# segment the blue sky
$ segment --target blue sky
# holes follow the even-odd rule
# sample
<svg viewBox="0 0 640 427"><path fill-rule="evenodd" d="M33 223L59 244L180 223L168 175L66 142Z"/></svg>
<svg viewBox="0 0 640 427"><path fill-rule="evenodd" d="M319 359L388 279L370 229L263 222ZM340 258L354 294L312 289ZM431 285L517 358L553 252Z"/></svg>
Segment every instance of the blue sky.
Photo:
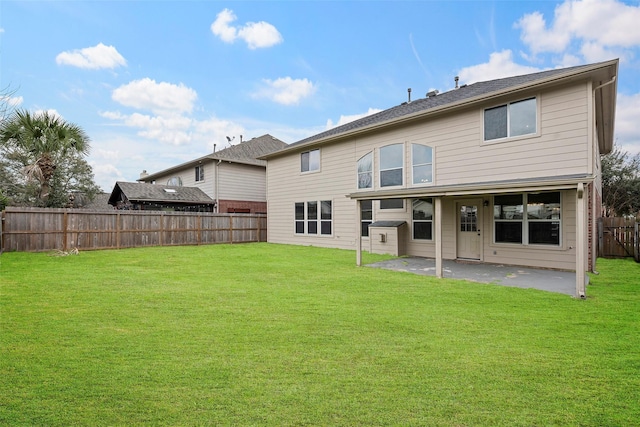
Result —
<svg viewBox="0 0 640 427"><path fill-rule="evenodd" d="M249 1L0 1L0 87L15 91L8 103L32 111L49 110L84 129L90 135L92 151L88 159L101 188L110 193L116 180L135 181L143 169L151 173L210 153L228 146L226 135L234 138L232 144L268 133L290 144L336 125L404 102L411 87L413 100L436 88L440 93L453 88L456 75L462 84L560 67L620 58L616 131L616 142L631 153L640 152L640 8L639 1L590 0L574 1Z"/></svg>

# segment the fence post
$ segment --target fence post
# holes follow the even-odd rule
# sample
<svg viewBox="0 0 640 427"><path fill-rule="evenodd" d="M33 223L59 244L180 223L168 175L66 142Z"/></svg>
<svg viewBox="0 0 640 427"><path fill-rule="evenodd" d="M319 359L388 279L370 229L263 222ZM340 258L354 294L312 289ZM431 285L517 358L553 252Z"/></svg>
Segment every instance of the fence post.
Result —
<svg viewBox="0 0 640 427"><path fill-rule="evenodd" d="M640 262L640 230L639 228L640 222L636 221L634 227L634 237L633 241L634 253L634 258L636 262Z"/></svg>
<svg viewBox="0 0 640 427"><path fill-rule="evenodd" d="M598 242L597 249L597 257L603 257L604 251L604 232L603 227L604 229L603 219L601 216L597 221Z"/></svg>
<svg viewBox="0 0 640 427"><path fill-rule="evenodd" d="M68 251L68 212L65 210L63 214L63 251Z"/></svg>
<svg viewBox="0 0 640 427"><path fill-rule="evenodd" d="M0 254L2 254L5 246L4 233L3 233L5 225L5 212L3 209L0 213Z"/></svg>
<svg viewBox="0 0 640 427"><path fill-rule="evenodd" d="M120 233L121 223L120 213L119 211L116 215L116 248L119 249L120 249L121 239Z"/></svg>
<svg viewBox="0 0 640 427"><path fill-rule="evenodd" d="M229 241L232 245L233 241L233 218L230 214L229 219Z"/></svg>

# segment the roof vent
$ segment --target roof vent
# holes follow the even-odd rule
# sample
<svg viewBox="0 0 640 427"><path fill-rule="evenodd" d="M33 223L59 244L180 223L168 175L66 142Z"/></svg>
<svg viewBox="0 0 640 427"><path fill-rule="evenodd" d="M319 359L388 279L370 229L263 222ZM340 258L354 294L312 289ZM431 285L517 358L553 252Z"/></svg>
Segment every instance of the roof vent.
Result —
<svg viewBox="0 0 640 427"><path fill-rule="evenodd" d="M425 95L428 97L434 97L438 95L439 91L437 90L433 90L429 92Z"/></svg>
<svg viewBox="0 0 640 427"><path fill-rule="evenodd" d="M455 82L455 89L458 89L459 87L459 76L455 76L454 80Z"/></svg>
<svg viewBox="0 0 640 427"><path fill-rule="evenodd" d="M411 93L412 89L410 88L407 89L408 95L408 103L411 103Z"/></svg>
<svg viewBox="0 0 640 427"><path fill-rule="evenodd" d="M164 191L167 193L176 193L176 190L174 189L165 188Z"/></svg>

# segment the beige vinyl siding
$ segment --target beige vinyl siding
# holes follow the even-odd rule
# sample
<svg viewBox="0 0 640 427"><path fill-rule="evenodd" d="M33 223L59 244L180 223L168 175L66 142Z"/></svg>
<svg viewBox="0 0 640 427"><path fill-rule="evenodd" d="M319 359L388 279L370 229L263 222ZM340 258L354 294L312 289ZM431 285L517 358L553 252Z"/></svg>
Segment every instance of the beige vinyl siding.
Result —
<svg viewBox="0 0 640 427"><path fill-rule="evenodd" d="M588 117L588 91L585 83L559 89L554 92L544 92L538 95L539 109L539 134L482 143L482 119L483 109L472 109L452 117L431 122L428 126L429 131L420 142L436 147L434 178L437 185L483 182L588 173L590 169L589 160Z"/></svg>
<svg viewBox="0 0 640 427"><path fill-rule="evenodd" d="M204 164L204 180L196 182L195 179L195 165L175 171L169 174L159 176L155 180L157 184L166 185L169 179L173 177L180 177L182 181L182 185L186 187L198 187L210 197L215 199L215 175L214 164L210 162Z"/></svg>
<svg viewBox="0 0 640 427"><path fill-rule="evenodd" d="M265 167L223 162L219 166L218 174L219 186L219 199L230 200L261 201L266 201L266 174ZM215 178L215 172L212 168L211 174L212 182ZM205 169L205 180L209 179L207 176L208 169Z"/></svg>
<svg viewBox="0 0 640 427"><path fill-rule="evenodd" d="M320 147L320 171L308 173L300 173L300 151L269 159L267 169L268 191L268 238L270 242L354 249L358 227L356 202L344 196L357 191L357 160L373 151L373 188L364 191L379 190L379 150L382 146L399 143L405 144L402 188L418 187L412 185L411 142L433 147L433 184L425 187L572 175L591 173L592 163L589 127L593 124L590 115L592 98L587 84L577 83L552 90L526 94L514 99L503 99L481 106L457 111L455 115L442 115L399 127L347 139ZM493 244L492 207L483 207L482 255L485 262L567 269L575 269L575 190L563 192L562 247ZM483 108L536 95L538 102L538 134L487 143L483 141ZM294 203L299 202L331 200L333 209L333 236L295 235ZM407 222L407 253L411 255L435 257L434 241L412 240L412 223L411 200L405 200L405 210L379 210L379 202L374 202L374 220L403 220ZM443 198L443 258L456 259L457 203L460 198ZM369 249L371 242L365 237L362 248ZM489 194L472 197L490 200Z"/></svg>
<svg viewBox="0 0 640 427"><path fill-rule="evenodd" d="M354 249L356 228L356 202L344 196L356 187L356 174L354 142L322 147L320 151L320 170L316 172L300 173L300 152L268 161L267 178L269 184L268 199L268 237L270 242ZM332 235L299 235L294 233L294 202L332 200Z"/></svg>

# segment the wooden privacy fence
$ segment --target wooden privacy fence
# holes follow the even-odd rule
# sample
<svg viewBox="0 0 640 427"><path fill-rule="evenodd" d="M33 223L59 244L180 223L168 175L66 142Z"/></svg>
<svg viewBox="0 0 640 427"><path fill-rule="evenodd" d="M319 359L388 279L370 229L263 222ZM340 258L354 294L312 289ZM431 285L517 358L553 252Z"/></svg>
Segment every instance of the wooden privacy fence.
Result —
<svg viewBox="0 0 640 427"><path fill-rule="evenodd" d="M611 258L620 257L633 257L638 262L640 262L640 247L639 224L634 218L608 217L599 218L598 225L598 256Z"/></svg>
<svg viewBox="0 0 640 427"><path fill-rule="evenodd" d="M238 243L266 241L266 214L226 214L152 211L96 211L80 209L8 208L2 212L0 240L0 251L21 251L28 252L58 250L67 251L75 248L83 250L112 249L151 246L192 245L223 243Z"/></svg>

